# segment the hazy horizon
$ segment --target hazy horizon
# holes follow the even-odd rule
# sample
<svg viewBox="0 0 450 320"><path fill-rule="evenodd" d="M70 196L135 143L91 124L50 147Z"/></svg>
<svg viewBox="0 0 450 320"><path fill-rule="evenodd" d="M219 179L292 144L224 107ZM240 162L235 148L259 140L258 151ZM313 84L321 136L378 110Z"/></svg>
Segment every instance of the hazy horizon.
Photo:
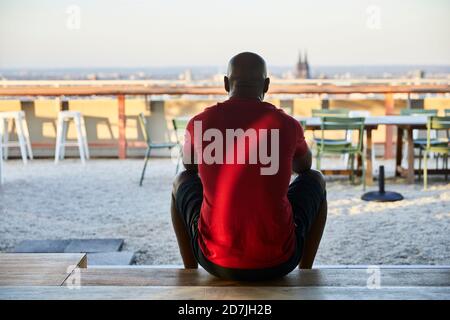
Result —
<svg viewBox="0 0 450 320"><path fill-rule="evenodd" d="M36 70L89 70L120 69L125 69L129 70L136 69L163 69L196 68L226 68L228 64L216 65L188 64L184 65L180 64L181 65L152 65L130 66L79 66L81 67L73 66L59 66L55 67L35 66L5 67L0 67L0 70L17 70L21 69ZM435 64L429 63L431 64L310 64L310 67L315 68L325 68L330 67L334 68L357 67L367 67L371 68L384 67L402 67L406 68L411 67L435 67L450 68L450 63L446 64ZM268 68L295 68L295 63L291 65L269 65Z"/></svg>
<svg viewBox="0 0 450 320"><path fill-rule="evenodd" d="M144 66L140 67L95 67L73 68L0 68L0 78L11 80L32 80L45 79L49 80L66 79L76 80L89 79L108 80L121 79L140 80L161 79L172 80L179 79L185 75L186 70L190 71L189 79L198 80L212 79L219 75L226 73L226 66L171 66L167 67L159 66L154 67ZM384 78L420 77L429 78L448 78L450 75L450 65L396 65L384 66L386 65L370 66L366 65L350 66L311 66L310 71L312 79L355 78L365 79ZM269 66L268 69L270 77L289 79L295 74L295 66Z"/></svg>

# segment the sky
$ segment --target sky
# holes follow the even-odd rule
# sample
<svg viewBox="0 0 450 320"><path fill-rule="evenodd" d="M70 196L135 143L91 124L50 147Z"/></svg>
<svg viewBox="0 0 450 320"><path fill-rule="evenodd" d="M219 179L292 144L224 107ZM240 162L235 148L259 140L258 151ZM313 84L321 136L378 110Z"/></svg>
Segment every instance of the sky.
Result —
<svg viewBox="0 0 450 320"><path fill-rule="evenodd" d="M285 66L296 64L300 50L307 50L310 63L314 65L384 65L388 64L423 65L450 65L450 0L316 0L312 1L294 0L79 0L0 0L0 68L141 67L196 66L224 66L233 54L243 51L253 51L262 55L270 65Z"/></svg>

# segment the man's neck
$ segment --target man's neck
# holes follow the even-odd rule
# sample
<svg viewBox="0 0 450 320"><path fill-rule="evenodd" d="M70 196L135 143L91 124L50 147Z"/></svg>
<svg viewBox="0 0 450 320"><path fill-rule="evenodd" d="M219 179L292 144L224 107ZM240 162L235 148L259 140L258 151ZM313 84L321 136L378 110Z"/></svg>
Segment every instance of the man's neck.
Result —
<svg viewBox="0 0 450 320"><path fill-rule="evenodd" d="M229 99L239 99L254 100L263 101L263 98L265 97L261 96L252 94L230 94L229 97Z"/></svg>

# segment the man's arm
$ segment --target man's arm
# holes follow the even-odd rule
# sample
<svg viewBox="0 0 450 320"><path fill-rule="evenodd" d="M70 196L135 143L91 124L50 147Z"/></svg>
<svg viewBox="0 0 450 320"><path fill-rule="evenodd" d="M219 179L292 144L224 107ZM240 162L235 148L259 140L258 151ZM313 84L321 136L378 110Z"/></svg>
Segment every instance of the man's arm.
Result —
<svg viewBox="0 0 450 320"><path fill-rule="evenodd" d="M198 172L198 165L196 159L195 150L194 146L189 139L184 145L183 148L183 155L182 159L183 165L187 171L191 171Z"/></svg>
<svg viewBox="0 0 450 320"><path fill-rule="evenodd" d="M309 148L307 146L307 149L303 156L294 156L292 165L292 169L295 173L299 174L306 171L310 170L312 165L312 154Z"/></svg>
<svg viewBox="0 0 450 320"><path fill-rule="evenodd" d="M194 136L193 119L191 119L186 126L184 143L182 147L182 159L183 165L187 171L198 172L198 162L196 161L196 157L194 141Z"/></svg>

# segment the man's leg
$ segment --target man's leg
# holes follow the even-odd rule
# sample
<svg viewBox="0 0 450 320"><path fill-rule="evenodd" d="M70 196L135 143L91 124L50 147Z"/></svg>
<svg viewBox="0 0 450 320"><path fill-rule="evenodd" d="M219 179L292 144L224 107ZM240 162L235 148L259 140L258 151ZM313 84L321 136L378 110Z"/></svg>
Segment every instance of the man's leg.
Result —
<svg viewBox="0 0 450 320"><path fill-rule="evenodd" d="M312 223L308 233L307 233L304 244L302 257L298 268L305 269L311 269L322 237L326 222L327 216L327 201L325 197L319 208L316 218ZM308 171L302 174L310 175L310 177L318 182L321 186L325 193L326 188L326 184L323 175L319 171L313 170Z"/></svg>
<svg viewBox="0 0 450 320"><path fill-rule="evenodd" d="M187 227L180 214L178 211L176 203L176 197L178 189L180 185L192 178L193 174L197 175L197 173L186 171L184 171L177 175L174 181L173 186L171 201L171 212L172 222L176 236L180 252L185 268L191 268L193 269L198 268L198 263L195 257L191 243L191 238L188 232Z"/></svg>
<svg viewBox="0 0 450 320"><path fill-rule="evenodd" d="M310 231L305 240L302 257L298 268L305 269L311 269L319 246L325 226L327 217L327 200L325 199L322 204L319 211L316 221L312 225Z"/></svg>

